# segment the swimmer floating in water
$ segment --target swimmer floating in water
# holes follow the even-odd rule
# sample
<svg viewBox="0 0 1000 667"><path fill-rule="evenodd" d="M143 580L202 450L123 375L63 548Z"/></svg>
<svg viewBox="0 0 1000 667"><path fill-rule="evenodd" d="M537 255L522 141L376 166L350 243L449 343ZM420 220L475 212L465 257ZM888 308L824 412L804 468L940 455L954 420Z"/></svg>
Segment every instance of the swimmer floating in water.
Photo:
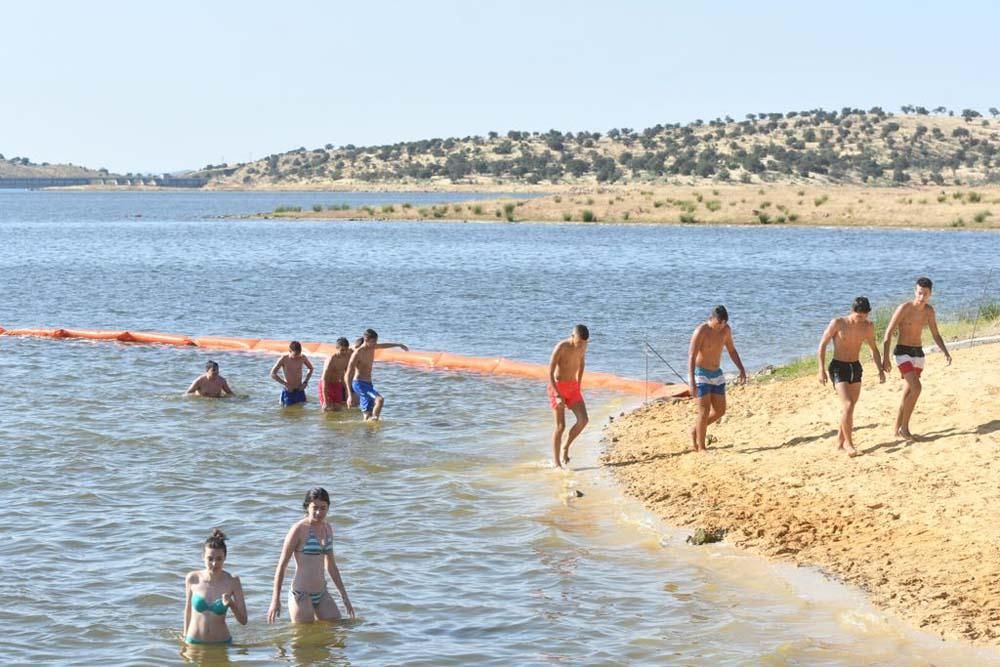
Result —
<svg viewBox="0 0 1000 667"><path fill-rule="evenodd" d="M549 371L549 383L547 390L551 408L554 412L555 424L552 438L554 462L555 467L560 468L570 461L569 450L572 443L587 425L589 420L584 399L581 390L581 383L585 368L585 357L589 340L589 330L585 325L579 324L574 327L570 337L559 342L555 347L550 358ZM567 406L577 418L566 439L565 447L562 446L562 436L566 427L565 412Z"/></svg>
<svg viewBox="0 0 1000 667"><path fill-rule="evenodd" d="M232 639L225 622L226 611L231 609L236 620L242 625L246 625L248 621L244 594L239 577L230 574L222 569L227 556L226 536L216 528L203 546L204 570L190 572L185 579L184 637L187 644L232 644Z"/></svg>
<svg viewBox="0 0 1000 667"><path fill-rule="evenodd" d="M234 394L224 377L219 374L219 363L212 361L207 361L205 368L205 373L194 380L186 392L186 395L195 395L203 397L219 398L225 396Z"/></svg>
<svg viewBox="0 0 1000 667"><path fill-rule="evenodd" d="M293 623L307 623L316 620L335 620L341 618L341 614L327 587L324 570L324 565L339 592L347 612L351 618L355 618L355 611L349 599L334 558L332 526L325 520L331 503L326 489L317 487L308 491L302 504L307 516L292 526L285 538L274 578L272 598L266 622L273 623L281 611L281 593L284 576L289 561L294 554L296 562L296 570L289 594L289 615Z"/></svg>
<svg viewBox="0 0 1000 667"><path fill-rule="evenodd" d="M373 387L372 376L375 350L396 347L408 352L408 347L400 343L378 343L378 334L372 329L366 329L363 336L363 344L355 349L350 360L344 377L345 383L348 387L348 398L352 405L356 395L360 409L364 414L366 421L379 419L384 402L384 397Z"/></svg>
<svg viewBox="0 0 1000 667"><path fill-rule="evenodd" d="M305 389L314 371L313 366L309 359L302 354L301 344L297 341L290 341L289 346L289 353L282 355L271 369L270 377L284 387L280 399L282 406L287 407L300 403L306 403ZM302 379L302 369L304 365L308 370L306 377ZM279 374L279 370L283 372L284 378Z"/></svg>

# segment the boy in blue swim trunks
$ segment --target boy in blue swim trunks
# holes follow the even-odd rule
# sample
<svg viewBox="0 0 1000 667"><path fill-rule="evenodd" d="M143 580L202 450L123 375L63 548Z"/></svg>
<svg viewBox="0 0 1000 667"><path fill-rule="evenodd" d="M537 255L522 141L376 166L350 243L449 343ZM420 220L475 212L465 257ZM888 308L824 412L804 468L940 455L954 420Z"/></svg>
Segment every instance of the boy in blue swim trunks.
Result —
<svg viewBox="0 0 1000 667"><path fill-rule="evenodd" d="M313 373L314 369L312 364L307 357L302 354L301 344L297 341L291 341L289 345L289 353L282 355L271 369L270 377L283 386L280 400L283 407L288 407L300 403L306 403L305 389ZM302 369L304 365L308 370L306 377L302 379ZM284 378L279 374L279 370L283 373Z"/></svg>
<svg viewBox="0 0 1000 667"><path fill-rule="evenodd" d="M698 402L698 419L691 432L692 438L692 447L693 451L706 450L707 425L718 421L726 412L725 380L721 366L721 355L724 347L740 372L738 382L742 385L746 380L746 373L733 341L731 329L728 324L728 312L724 306L720 305L713 309L708 320L697 327L692 335L689 351L689 377L690 393Z"/></svg>
<svg viewBox="0 0 1000 667"><path fill-rule="evenodd" d="M378 334L372 329L366 329L363 335L363 344L354 349L345 374L345 383L348 388L348 403L353 405L355 398L367 421L379 419L384 402L384 398L375 389L372 383L372 374L375 350L396 347L408 352L408 347L400 343L378 343Z"/></svg>

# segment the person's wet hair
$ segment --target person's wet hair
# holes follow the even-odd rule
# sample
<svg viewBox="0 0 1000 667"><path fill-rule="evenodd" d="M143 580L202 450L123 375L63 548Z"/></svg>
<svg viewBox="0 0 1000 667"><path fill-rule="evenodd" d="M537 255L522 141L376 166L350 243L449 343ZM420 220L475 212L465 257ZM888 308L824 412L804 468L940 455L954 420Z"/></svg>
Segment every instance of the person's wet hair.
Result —
<svg viewBox="0 0 1000 667"><path fill-rule="evenodd" d="M204 541L204 549L220 549L227 555L226 536L220 529L216 528L212 532L210 536Z"/></svg>
<svg viewBox="0 0 1000 667"><path fill-rule="evenodd" d="M355 341L354 343L354 347L357 348L363 345L365 341L364 337L358 337Z"/></svg>
<svg viewBox="0 0 1000 667"><path fill-rule="evenodd" d="M931 279L924 277L919 277L916 281L916 285L927 289L931 290L933 285Z"/></svg>
<svg viewBox="0 0 1000 667"><path fill-rule="evenodd" d="M727 309L722 305L717 305L712 309L711 313L711 317L716 320L720 322L728 322L729 317Z"/></svg>
<svg viewBox="0 0 1000 667"><path fill-rule="evenodd" d="M302 349L301 343L298 341L291 341L289 344L289 350L294 353L301 353Z"/></svg>
<svg viewBox="0 0 1000 667"><path fill-rule="evenodd" d="M206 372L209 371L213 370L213 369L217 371L219 370L219 366L217 362L211 361L207 361L205 367Z"/></svg>
<svg viewBox="0 0 1000 667"><path fill-rule="evenodd" d="M587 341L589 340L589 330L586 325L580 324L575 325L573 330L576 335L582 340Z"/></svg>
<svg viewBox="0 0 1000 667"><path fill-rule="evenodd" d="M329 493L323 487L315 487L306 492L303 504L303 509L307 511L310 504L316 501L321 501L326 502L328 506L330 503Z"/></svg>
<svg viewBox="0 0 1000 667"><path fill-rule="evenodd" d="M871 307L868 297L860 296L854 300L852 307L852 311L858 313L871 313Z"/></svg>
<svg viewBox="0 0 1000 667"><path fill-rule="evenodd" d="M378 339L378 333L374 330L369 328L364 331L363 336L364 340L368 341L369 340L373 341Z"/></svg>
<svg viewBox="0 0 1000 667"><path fill-rule="evenodd" d="M348 339L344 337L341 337L336 340L336 346L341 348L345 348L349 347L349 343Z"/></svg>

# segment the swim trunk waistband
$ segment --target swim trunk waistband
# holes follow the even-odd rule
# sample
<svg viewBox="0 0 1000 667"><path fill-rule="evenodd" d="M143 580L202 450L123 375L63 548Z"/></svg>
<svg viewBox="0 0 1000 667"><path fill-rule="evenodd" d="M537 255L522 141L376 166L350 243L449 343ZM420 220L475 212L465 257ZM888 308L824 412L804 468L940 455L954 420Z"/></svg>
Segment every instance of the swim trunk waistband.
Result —
<svg viewBox="0 0 1000 667"><path fill-rule="evenodd" d="M571 408L584 401L580 382L573 380L557 381L555 387L559 389L557 394L551 383L546 387L551 409L556 409L558 406L558 399L561 394L565 407Z"/></svg>
<svg viewBox="0 0 1000 667"><path fill-rule="evenodd" d="M725 379L724 374L721 368L712 370L701 368L703 367L695 367L694 371L696 394L699 398L709 394L725 395Z"/></svg>
<svg viewBox="0 0 1000 667"><path fill-rule="evenodd" d="M863 367L860 361L848 362L833 359L829 364L828 369L829 375L834 385L841 383L853 384L862 382Z"/></svg>
<svg viewBox="0 0 1000 667"><path fill-rule="evenodd" d="M306 395L304 389L298 389L293 390L285 389L281 391L281 404L286 407L300 403L306 403Z"/></svg>

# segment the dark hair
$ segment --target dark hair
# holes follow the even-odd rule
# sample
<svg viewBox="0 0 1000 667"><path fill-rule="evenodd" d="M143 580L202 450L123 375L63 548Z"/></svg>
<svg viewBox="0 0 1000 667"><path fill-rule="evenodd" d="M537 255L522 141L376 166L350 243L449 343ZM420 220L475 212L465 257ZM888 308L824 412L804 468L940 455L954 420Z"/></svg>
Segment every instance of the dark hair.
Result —
<svg viewBox="0 0 1000 667"><path fill-rule="evenodd" d="M715 319L720 322L728 322L729 317L728 312L724 305L717 305L712 309L711 314L711 318Z"/></svg>
<svg viewBox="0 0 1000 667"><path fill-rule="evenodd" d="M304 510L308 510L309 505L317 500L326 502L329 506L330 500L328 492L323 487L315 487L306 492L304 500L302 505Z"/></svg>
<svg viewBox="0 0 1000 667"><path fill-rule="evenodd" d="M301 342L292 340L289 344L289 351L297 353L301 353L302 349Z"/></svg>
<svg viewBox="0 0 1000 667"><path fill-rule="evenodd" d="M575 325L573 330L579 337L581 339L585 341L589 340L589 329L585 325L581 324Z"/></svg>
<svg viewBox="0 0 1000 667"><path fill-rule="evenodd" d="M217 528L212 531L212 534L208 537L204 543L204 549L221 549L227 555L226 536L220 529Z"/></svg>
<svg viewBox="0 0 1000 667"><path fill-rule="evenodd" d="M344 337L341 337L336 340L336 345L339 347L349 347L349 343L348 339Z"/></svg>
<svg viewBox="0 0 1000 667"><path fill-rule="evenodd" d="M919 277L916 281L916 285L923 288L932 289L933 284L930 278L924 277Z"/></svg>
<svg viewBox="0 0 1000 667"><path fill-rule="evenodd" d="M365 340L364 337L359 337L354 341L354 346L355 348L359 347L364 344Z"/></svg>
<svg viewBox="0 0 1000 667"><path fill-rule="evenodd" d="M205 369L207 371L214 370L212 369L218 370L219 366L217 362L213 361L209 360L211 361L206 362Z"/></svg>
<svg viewBox="0 0 1000 667"><path fill-rule="evenodd" d="M376 331L370 328L363 331L363 338L366 340L378 340L378 335Z"/></svg>
<svg viewBox="0 0 1000 667"><path fill-rule="evenodd" d="M852 307L852 311L858 313L871 313L871 306L868 298L863 296L859 296L855 298Z"/></svg>

